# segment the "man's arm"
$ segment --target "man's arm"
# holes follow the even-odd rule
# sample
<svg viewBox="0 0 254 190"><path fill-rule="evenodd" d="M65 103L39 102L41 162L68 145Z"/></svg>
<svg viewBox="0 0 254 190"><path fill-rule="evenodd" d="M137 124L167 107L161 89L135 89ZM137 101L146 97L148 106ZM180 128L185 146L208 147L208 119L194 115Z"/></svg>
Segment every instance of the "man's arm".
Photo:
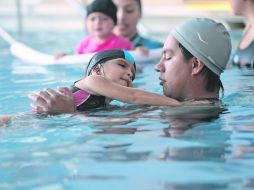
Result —
<svg viewBox="0 0 254 190"><path fill-rule="evenodd" d="M32 93L27 96L35 103L31 105L33 110L34 110L38 113L56 114L65 113L71 113L75 112L74 98L72 92L66 87L60 87L57 92L56 90L48 89L37 92Z"/></svg>

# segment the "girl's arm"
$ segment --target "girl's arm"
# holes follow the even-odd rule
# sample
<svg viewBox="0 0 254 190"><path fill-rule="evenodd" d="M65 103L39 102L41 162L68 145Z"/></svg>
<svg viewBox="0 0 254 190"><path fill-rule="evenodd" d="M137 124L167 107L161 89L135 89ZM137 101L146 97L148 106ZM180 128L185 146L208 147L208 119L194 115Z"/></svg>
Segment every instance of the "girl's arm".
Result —
<svg viewBox="0 0 254 190"><path fill-rule="evenodd" d="M106 97L124 102L138 104L142 104L162 106L168 105L166 106L178 105L181 103L180 102L174 99L154 93L139 89L135 88L125 87L112 82L106 78L101 76L96 75L92 75L81 80L74 84L76 86L81 89L86 91L91 94L98 95L106 96Z"/></svg>

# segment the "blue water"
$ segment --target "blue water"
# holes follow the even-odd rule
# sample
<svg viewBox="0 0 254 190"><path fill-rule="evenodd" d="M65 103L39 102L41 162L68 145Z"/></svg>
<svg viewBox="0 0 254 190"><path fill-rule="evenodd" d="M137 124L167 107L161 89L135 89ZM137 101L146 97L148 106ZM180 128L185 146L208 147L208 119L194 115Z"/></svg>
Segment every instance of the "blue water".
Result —
<svg viewBox="0 0 254 190"><path fill-rule="evenodd" d="M254 75L253 71L230 68L223 73L222 78L226 93L222 99L226 106L221 113L213 107L184 107L172 109L161 107L137 106L114 102L114 106L82 114L71 115L67 114L45 117L30 115L21 113L30 110L30 100L26 97L29 92L49 87L68 86L83 75L83 65L69 66L58 65L50 66L38 66L31 64L27 64L13 58L9 52L8 45L0 40L0 114L18 114L16 119L7 128L0 128L0 189L33 189L37 190L44 189L60 190L65 189L105 189L128 190L132 189L147 190L161 189L166 190L223 190L254 189L254 114L253 107ZM34 48L50 53L60 50L70 51L81 34L47 32L45 33L26 33L22 40ZM155 92L161 93L157 73L153 71L154 64L146 64L138 75L135 82L135 86Z"/></svg>

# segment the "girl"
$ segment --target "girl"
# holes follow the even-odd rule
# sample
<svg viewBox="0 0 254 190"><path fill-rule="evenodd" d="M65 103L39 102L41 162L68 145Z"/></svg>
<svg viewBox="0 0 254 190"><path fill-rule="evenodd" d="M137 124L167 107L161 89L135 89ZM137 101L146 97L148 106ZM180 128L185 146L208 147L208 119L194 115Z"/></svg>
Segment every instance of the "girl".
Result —
<svg viewBox="0 0 254 190"><path fill-rule="evenodd" d="M91 34L87 36L78 43L75 49L75 53L78 54L92 53L104 50L120 48L120 49L131 50L132 48L132 43L128 40L123 37L115 35L113 32L113 28L114 28L117 22L117 9L114 3L110 0L94 0L91 4L87 6L87 17L86 22L88 33ZM62 57L67 54L62 52L55 55L57 59Z"/></svg>
<svg viewBox="0 0 254 190"><path fill-rule="evenodd" d="M112 100L114 87L119 85L127 87L132 87L132 81L135 77L136 68L134 60L131 55L127 52L119 49L109 50L102 51L94 55L91 59L86 69L86 76L82 79L74 83L71 89L72 93L73 91L75 106L78 111L82 111L99 107L104 106Z"/></svg>

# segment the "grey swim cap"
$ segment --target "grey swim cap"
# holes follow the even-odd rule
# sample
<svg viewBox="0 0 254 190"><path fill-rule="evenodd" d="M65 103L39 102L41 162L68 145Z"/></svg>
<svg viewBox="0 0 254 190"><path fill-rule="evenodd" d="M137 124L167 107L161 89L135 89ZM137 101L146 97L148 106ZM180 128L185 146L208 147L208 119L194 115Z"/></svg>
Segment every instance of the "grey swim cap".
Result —
<svg viewBox="0 0 254 190"><path fill-rule="evenodd" d="M211 19L205 18L196 18L184 22L173 29L171 33L176 39L180 43L194 56L201 60L209 69L219 76L224 70L229 59L231 51L231 43L230 36L228 32L224 26L220 23L218 23Z"/></svg>

